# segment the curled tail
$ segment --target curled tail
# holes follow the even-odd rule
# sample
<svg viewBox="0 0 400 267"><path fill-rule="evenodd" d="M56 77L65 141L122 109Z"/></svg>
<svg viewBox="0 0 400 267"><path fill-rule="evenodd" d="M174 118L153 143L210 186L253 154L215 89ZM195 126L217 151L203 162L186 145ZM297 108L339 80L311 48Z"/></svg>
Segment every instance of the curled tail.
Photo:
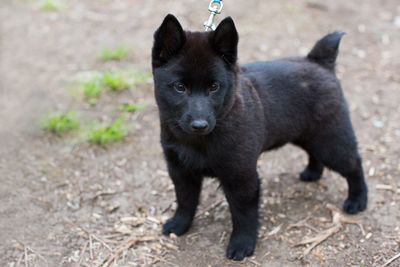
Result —
<svg viewBox="0 0 400 267"><path fill-rule="evenodd" d="M338 53L338 49L342 36L346 33L342 32L334 32L327 35L318 41L307 56L308 59L334 72L335 67L335 63Z"/></svg>

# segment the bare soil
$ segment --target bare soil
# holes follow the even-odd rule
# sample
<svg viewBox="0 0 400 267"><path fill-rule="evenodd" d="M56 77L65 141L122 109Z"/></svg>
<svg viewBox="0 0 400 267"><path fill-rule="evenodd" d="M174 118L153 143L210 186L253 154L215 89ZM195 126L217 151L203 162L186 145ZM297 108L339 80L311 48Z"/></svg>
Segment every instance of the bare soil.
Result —
<svg viewBox="0 0 400 267"><path fill-rule="evenodd" d="M71 79L80 73L93 70L126 69L149 70L152 35L167 13L175 13L187 29L202 30L202 23L208 17L207 1L145 1L71 0L60 12L45 12L38 9L36 1L4 0L0 2L0 224L0 266L107 266L187 266L380 266L400 252L400 105L400 4L398 0L366 1L225 1L223 16L233 16L240 34L240 62L306 54L317 39L334 30L341 30L347 33L341 45L337 70L350 106L370 191L369 209L358 216L347 216L362 226L344 223L338 231L302 258L306 246L294 246L305 238L316 236L333 225L328 204L341 208L347 189L345 180L327 169L321 182L308 184L299 181L298 174L306 164L306 154L291 146L263 155L259 162L259 172L262 179L262 212L260 238L254 256L240 263L225 260L224 255L231 227L228 208L217 182L210 179L205 182L198 214L189 233L179 238L161 236L161 223L171 216L175 208L173 188L167 174L159 143L158 115L153 96L151 83L143 84L129 91L117 94L105 94L95 107L73 97L68 89ZM119 116L118 106L125 101L148 104L147 108L129 117L128 121L133 127L124 142L103 148L88 144L73 135L58 137L44 132L40 125L41 119L49 112L56 110L77 110L85 124L93 118L108 121ZM97 59L100 48L125 44L133 49L133 56L121 62L104 63ZM400 266L400 259L396 259L388 266ZM301 221L300 227L292 227Z"/></svg>

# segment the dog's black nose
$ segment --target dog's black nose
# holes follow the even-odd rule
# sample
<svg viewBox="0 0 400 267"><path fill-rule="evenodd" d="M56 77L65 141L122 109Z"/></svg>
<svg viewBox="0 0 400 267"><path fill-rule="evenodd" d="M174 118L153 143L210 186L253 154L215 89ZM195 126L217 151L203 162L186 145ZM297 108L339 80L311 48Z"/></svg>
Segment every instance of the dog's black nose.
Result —
<svg viewBox="0 0 400 267"><path fill-rule="evenodd" d="M209 126L207 121L202 119L200 119L192 121L190 125L192 129L192 130L197 131L204 131L208 129L208 125Z"/></svg>

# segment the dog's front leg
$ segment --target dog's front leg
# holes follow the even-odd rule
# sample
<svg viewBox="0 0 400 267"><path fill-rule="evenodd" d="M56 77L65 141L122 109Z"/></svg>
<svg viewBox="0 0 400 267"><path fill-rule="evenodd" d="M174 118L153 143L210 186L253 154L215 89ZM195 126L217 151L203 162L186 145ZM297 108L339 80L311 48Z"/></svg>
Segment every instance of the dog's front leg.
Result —
<svg viewBox="0 0 400 267"><path fill-rule="evenodd" d="M174 184L177 202L177 209L174 216L167 221L163 226L163 234L168 235L171 233L178 235L182 235L188 231L190 227L198 205L202 182L202 177L193 173L193 172L184 169L174 162L169 161L168 164L168 168L169 174Z"/></svg>
<svg viewBox="0 0 400 267"><path fill-rule="evenodd" d="M227 258L235 260L241 260L253 254L256 243L258 228L258 209L260 184L257 172L253 171L254 172L242 172L244 175L236 175L228 177L221 177L221 183L224 191L230 208L231 213L233 230L230 239L226 254Z"/></svg>

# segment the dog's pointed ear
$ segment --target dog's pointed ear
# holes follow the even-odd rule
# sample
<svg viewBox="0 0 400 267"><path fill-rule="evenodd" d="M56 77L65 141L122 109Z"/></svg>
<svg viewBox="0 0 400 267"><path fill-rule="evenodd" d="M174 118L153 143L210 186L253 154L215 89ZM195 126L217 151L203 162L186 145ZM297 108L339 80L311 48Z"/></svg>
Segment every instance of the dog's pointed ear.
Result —
<svg viewBox="0 0 400 267"><path fill-rule="evenodd" d="M214 32L211 33L211 41L212 45L219 55L226 61L231 64L235 64L237 60L237 49L239 38L235 25L231 17L227 17L221 21L221 22L217 27Z"/></svg>
<svg viewBox="0 0 400 267"><path fill-rule="evenodd" d="M175 16L168 14L164 19L161 25L157 30L154 35L154 42L152 52L152 63L153 67L158 67L164 64L182 48L185 43L186 39L185 34L179 22Z"/></svg>

